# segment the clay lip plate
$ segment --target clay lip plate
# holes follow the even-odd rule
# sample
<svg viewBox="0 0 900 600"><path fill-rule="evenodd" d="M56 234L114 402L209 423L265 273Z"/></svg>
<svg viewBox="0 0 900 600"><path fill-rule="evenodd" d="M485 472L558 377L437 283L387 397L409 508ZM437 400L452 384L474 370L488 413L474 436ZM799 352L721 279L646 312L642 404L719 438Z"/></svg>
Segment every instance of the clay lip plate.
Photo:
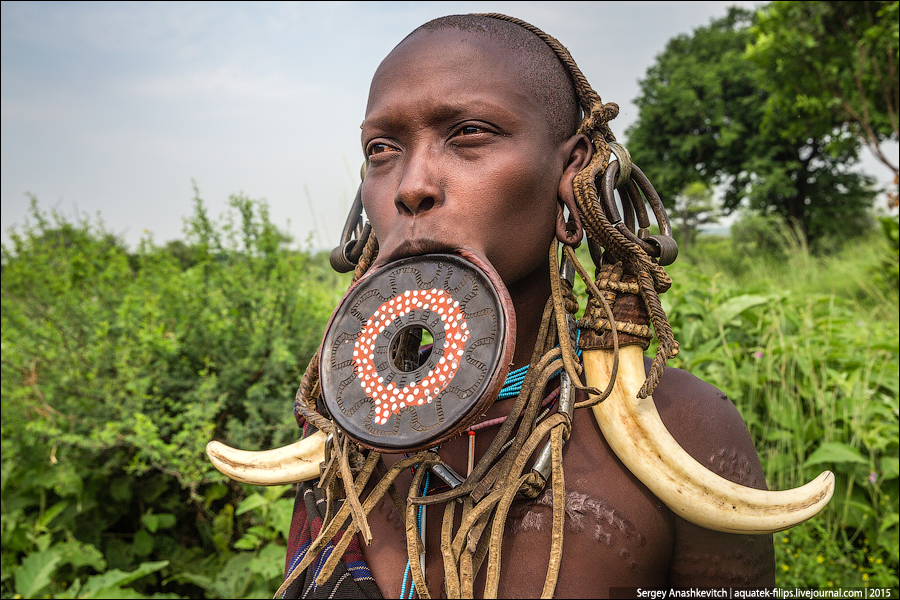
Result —
<svg viewBox="0 0 900 600"><path fill-rule="evenodd" d="M320 348L320 379L324 403L336 425L351 439L368 448L387 453L414 452L436 446L465 430L482 416L494 402L507 375L515 347L515 318L509 294L493 267L473 254L462 252L458 254L431 254L402 258L367 274L350 288L333 313ZM404 372L390 358L397 336L412 328L422 328L431 333L435 343L418 368Z"/></svg>

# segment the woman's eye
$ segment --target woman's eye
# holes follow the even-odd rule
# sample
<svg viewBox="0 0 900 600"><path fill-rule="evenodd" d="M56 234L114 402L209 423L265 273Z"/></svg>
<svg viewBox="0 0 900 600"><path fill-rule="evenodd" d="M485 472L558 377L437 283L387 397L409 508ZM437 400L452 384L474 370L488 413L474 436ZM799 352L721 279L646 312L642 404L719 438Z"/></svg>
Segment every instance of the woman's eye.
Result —
<svg viewBox="0 0 900 600"><path fill-rule="evenodd" d="M372 156L386 152L392 148L388 144L382 143L376 143L371 145L370 145L367 151L367 156Z"/></svg>

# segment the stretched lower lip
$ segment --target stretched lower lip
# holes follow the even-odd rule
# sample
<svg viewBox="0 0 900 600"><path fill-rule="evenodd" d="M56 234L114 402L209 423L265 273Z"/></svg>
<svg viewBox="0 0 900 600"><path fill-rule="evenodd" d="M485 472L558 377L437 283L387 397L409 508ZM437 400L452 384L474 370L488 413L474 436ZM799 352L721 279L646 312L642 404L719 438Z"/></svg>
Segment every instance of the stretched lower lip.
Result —
<svg viewBox="0 0 900 600"><path fill-rule="evenodd" d="M405 258L429 254L459 254L462 249L459 247L453 246L432 240L409 240L403 242L395 249L385 256L383 263L386 264Z"/></svg>

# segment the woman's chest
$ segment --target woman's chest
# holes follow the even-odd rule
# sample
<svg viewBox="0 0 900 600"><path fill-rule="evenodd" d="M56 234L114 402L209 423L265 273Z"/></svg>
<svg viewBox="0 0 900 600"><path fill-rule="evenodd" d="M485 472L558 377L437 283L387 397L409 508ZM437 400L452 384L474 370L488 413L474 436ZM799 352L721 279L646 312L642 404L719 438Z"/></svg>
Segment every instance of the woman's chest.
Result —
<svg viewBox="0 0 900 600"><path fill-rule="evenodd" d="M552 486L532 500L520 499L513 502L500 526L497 505L471 527L477 511L453 501L452 517L444 505L434 505L412 512L414 533L424 534L424 569L431 596L446 597L448 587L472 585L475 596L482 596L488 570L498 570L498 597L540 597L548 576L548 567L554 564L554 536L562 536L556 597L604 597L610 587L665 586L672 547L672 516L664 506L618 462L597 431L576 419L573 434L564 454L565 499L563 503L564 525L555 529ZM373 536L372 544L363 550L376 581L386 597L408 597L412 583L412 567L408 561L406 528L389 498L385 497L368 517ZM409 477L397 483L401 496L406 497Z"/></svg>

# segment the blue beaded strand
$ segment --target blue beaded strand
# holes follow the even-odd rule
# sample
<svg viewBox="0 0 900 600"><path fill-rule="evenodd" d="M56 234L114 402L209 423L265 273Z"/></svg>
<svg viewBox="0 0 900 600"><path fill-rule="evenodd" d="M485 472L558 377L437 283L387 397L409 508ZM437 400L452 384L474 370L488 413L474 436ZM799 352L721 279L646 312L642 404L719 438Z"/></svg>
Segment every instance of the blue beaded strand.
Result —
<svg viewBox="0 0 900 600"><path fill-rule="evenodd" d="M527 365L509 373L506 378L504 385L500 392L498 399L504 399L517 396L521 390L522 385L527 374L530 365Z"/></svg>
<svg viewBox="0 0 900 600"><path fill-rule="evenodd" d="M509 373L499 394L498 400L506 399L518 396L530 365L526 365ZM578 329L576 335L576 355L580 358L582 353L578 345L580 341L580 329ZM554 377L563 369L560 369L552 376Z"/></svg>

